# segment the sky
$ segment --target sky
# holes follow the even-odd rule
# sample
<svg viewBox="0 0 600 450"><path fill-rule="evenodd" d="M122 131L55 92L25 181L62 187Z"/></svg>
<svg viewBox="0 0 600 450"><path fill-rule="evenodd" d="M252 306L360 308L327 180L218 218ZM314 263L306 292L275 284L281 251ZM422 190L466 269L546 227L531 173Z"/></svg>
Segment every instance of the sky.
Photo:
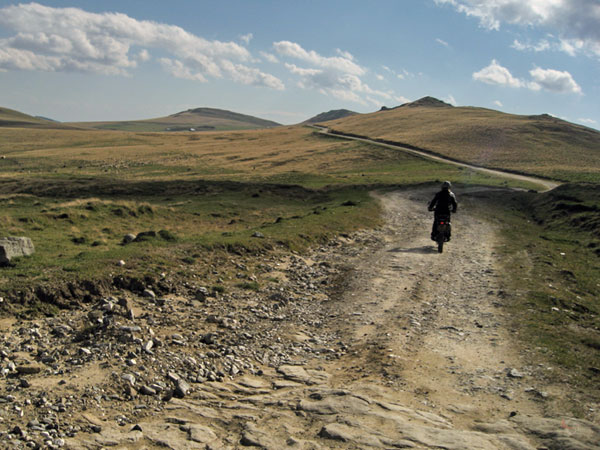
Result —
<svg viewBox="0 0 600 450"><path fill-rule="evenodd" d="M600 0L188 0L68 0L25 3L0 0L0 106L61 121L133 120L161 117L196 107L212 107L248 114L286 124L299 123L321 112L343 108L366 114L431 95L456 106L478 106L516 114L547 114L598 129L600 125Z"/></svg>

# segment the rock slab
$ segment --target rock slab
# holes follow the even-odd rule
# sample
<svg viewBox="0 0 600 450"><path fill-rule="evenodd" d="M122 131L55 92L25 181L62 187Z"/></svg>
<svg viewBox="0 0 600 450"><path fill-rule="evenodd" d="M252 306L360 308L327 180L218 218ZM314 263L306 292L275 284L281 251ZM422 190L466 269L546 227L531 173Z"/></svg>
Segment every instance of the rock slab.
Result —
<svg viewBox="0 0 600 450"><path fill-rule="evenodd" d="M0 265L4 265L9 264L12 259L16 257L29 256L35 252L32 240L27 237L5 237L0 239Z"/></svg>

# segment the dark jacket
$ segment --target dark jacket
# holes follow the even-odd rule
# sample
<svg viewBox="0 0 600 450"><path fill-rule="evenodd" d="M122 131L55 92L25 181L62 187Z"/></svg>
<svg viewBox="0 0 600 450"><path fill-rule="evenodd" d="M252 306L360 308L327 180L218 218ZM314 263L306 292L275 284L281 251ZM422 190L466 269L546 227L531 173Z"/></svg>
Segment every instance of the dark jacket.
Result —
<svg viewBox="0 0 600 450"><path fill-rule="evenodd" d="M435 215L448 215L451 213L455 213L457 209L457 202L455 196L453 192L447 189L443 189L438 192L429 204L428 207L429 211L435 210Z"/></svg>

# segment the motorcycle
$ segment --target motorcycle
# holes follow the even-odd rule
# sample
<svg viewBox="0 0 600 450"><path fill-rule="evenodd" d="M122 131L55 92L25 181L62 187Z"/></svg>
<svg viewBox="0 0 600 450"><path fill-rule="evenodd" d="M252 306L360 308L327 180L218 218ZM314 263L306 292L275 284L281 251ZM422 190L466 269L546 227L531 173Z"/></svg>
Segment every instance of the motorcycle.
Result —
<svg viewBox="0 0 600 450"><path fill-rule="evenodd" d="M450 241L451 230L451 226L450 215L440 215L435 218L435 230L432 236L433 240L437 242L438 248L438 253L442 253L443 249L444 243Z"/></svg>

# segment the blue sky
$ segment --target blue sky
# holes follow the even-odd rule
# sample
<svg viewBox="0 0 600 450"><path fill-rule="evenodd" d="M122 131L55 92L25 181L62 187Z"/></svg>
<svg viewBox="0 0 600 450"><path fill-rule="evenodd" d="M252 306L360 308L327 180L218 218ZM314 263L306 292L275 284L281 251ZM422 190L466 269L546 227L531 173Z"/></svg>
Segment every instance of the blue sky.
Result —
<svg viewBox="0 0 600 450"><path fill-rule="evenodd" d="M391 0L217 1L81 0L28 3L0 0L0 106L64 121L121 120L161 117L194 107L214 107L249 114L287 124L298 123L318 113L339 108L370 112L430 95L456 105L480 106L518 114L549 114L598 129L600 125L600 0Z"/></svg>

